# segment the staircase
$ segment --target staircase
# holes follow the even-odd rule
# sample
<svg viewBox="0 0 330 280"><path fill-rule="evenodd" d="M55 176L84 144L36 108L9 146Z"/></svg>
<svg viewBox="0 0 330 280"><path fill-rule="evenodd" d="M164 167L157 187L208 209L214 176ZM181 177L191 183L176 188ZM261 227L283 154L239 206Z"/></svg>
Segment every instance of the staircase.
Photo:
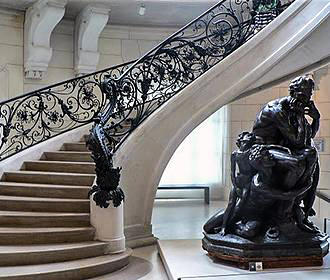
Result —
<svg viewBox="0 0 330 280"><path fill-rule="evenodd" d="M94 170L95 166L86 147L84 137L81 142L63 144L61 150L56 152L45 152L39 161L25 161L20 171L5 172L0 182L0 279L55 279L84 279L112 272L126 266L131 252L130 248L121 254L107 255L108 249L107 243L93 240L95 231L90 222L88 191L95 178Z"/></svg>
<svg viewBox="0 0 330 280"><path fill-rule="evenodd" d="M315 1L307 0L297 0L265 29L258 33L253 32L253 22L248 11L244 14L240 8L248 9L247 1L236 1L224 0L183 29L178 31L137 61L56 84L1 103L0 133L0 156L2 160L59 134L92 122L97 114L101 112L97 125L107 127L108 139L116 139L123 122L135 113L131 128L121 135L125 141L112 146L110 154L114 167L122 167L120 184L125 187L126 200L125 215L128 236L136 238L143 245L152 237L151 224L152 209L157 186L166 164L177 147L190 132L210 114L238 98L246 96L302 73L315 69L330 62L328 33L330 22L330 0ZM45 152L39 161L26 161L19 172L4 172L0 188L0 279L84 279L117 270L127 264L130 251L115 255L106 255L108 251L107 244L93 241L95 230L89 225L89 203L87 193L94 180L94 165L83 141L76 143L65 143L59 152ZM30 115L47 116L47 122L38 122L42 117L29 117ZM60 111L59 115L48 110L53 105ZM43 135L45 128L47 136L34 139L33 135ZM97 92L101 93L100 103L95 102ZM85 110L81 104L93 104ZM57 95L52 104L50 95ZM27 144L21 138L32 140ZM71 107L72 98L77 102ZM56 122L68 124L62 127ZM238 14L242 18L236 23ZM221 26L228 23L231 28ZM31 109L28 102L35 104ZM231 17L233 22L227 20Z"/></svg>

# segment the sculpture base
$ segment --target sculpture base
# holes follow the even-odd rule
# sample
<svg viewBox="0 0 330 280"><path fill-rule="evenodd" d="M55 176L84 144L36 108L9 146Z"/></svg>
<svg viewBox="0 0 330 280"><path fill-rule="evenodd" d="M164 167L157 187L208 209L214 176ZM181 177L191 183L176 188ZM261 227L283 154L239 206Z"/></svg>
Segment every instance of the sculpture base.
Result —
<svg viewBox="0 0 330 280"><path fill-rule="evenodd" d="M280 236L276 239L269 239L266 234L262 235L250 240L244 238L233 234L229 234L222 236L219 234L204 234L205 236L202 243L203 249L207 251L210 256L225 261L235 264L240 268L245 269L249 269L249 262L263 262L263 268L278 268L291 267L314 266L321 266L323 263L323 258L329 251L328 235L320 233L309 233L303 232L294 225L285 225L281 227Z"/></svg>

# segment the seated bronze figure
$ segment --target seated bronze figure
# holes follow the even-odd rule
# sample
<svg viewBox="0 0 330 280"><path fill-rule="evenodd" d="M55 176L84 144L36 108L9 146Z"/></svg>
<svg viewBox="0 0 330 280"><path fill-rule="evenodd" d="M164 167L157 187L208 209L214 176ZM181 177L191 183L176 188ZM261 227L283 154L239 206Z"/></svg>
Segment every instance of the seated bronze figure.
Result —
<svg viewBox="0 0 330 280"><path fill-rule="evenodd" d="M306 265L321 264L324 256L329 250L327 235L323 234L308 218L316 214L312 207L315 199L316 188L318 184L320 170L319 166L318 153L314 145L313 140L319 128L320 115L314 103L311 99L314 88L314 81L308 76L302 76L293 80L289 87L289 96L269 102L260 112L254 124L252 132L244 132L239 135L236 143L239 150L233 152L231 158L231 170L232 188L227 208L220 211L210 218L204 226L203 248L212 255L222 259L239 262L241 266L246 268L249 261L257 259L266 263L266 267L287 266L291 261L291 265Z"/></svg>

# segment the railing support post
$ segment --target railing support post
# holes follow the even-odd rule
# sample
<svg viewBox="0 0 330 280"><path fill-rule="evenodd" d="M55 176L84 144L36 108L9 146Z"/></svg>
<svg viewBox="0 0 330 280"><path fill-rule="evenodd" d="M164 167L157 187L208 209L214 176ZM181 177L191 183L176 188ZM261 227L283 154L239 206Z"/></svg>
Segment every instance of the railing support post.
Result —
<svg viewBox="0 0 330 280"><path fill-rule="evenodd" d="M108 253L111 254L120 253L125 251L125 238L124 233L123 210L123 201L118 207L114 207L111 203L108 208L102 208L96 205L92 195L90 198L90 216L92 226L96 229L95 238L97 240L107 242L109 243Z"/></svg>

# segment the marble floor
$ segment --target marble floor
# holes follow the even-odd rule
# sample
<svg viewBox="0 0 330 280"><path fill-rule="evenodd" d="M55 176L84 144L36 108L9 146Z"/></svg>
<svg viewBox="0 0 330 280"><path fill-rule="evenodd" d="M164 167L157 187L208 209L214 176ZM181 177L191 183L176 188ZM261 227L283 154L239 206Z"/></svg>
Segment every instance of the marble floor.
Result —
<svg viewBox="0 0 330 280"><path fill-rule="evenodd" d="M225 207L228 202L220 201L211 201L209 205L205 204L203 200L177 199L155 199L152 222L153 226L153 234L161 240L194 239L202 239L202 228L205 221L219 209ZM168 280L164 267L158 254L157 245L133 249L133 253L130 263L125 269L101 277L93 278L93 280ZM319 227L324 228L320 221L314 221Z"/></svg>
<svg viewBox="0 0 330 280"><path fill-rule="evenodd" d="M152 222L154 235L161 240L170 239L199 239L203 237L202 230L203 225L209 217L213 215L218 209L225 207L227 203L223 201L211 201L209 205L205 204L203 200L176 199L156 199L154 206Z"/></svg>
<svg viewBox="0 0 330 280"><path fill-rule="evenodd" d="M205 204L203 200L176 199L170 200L166 199L158 199L155 201L152 222L154 235L161 240L178 239L200 239L202 236L202 226L208 218L220 208L223 208L227 202L219 201L211 201L209 205ZM158 253L156 245L133 249L133 253L130 263L125 269L101 277L93 278L93 280L168 280L165 270Z"/></svg>

